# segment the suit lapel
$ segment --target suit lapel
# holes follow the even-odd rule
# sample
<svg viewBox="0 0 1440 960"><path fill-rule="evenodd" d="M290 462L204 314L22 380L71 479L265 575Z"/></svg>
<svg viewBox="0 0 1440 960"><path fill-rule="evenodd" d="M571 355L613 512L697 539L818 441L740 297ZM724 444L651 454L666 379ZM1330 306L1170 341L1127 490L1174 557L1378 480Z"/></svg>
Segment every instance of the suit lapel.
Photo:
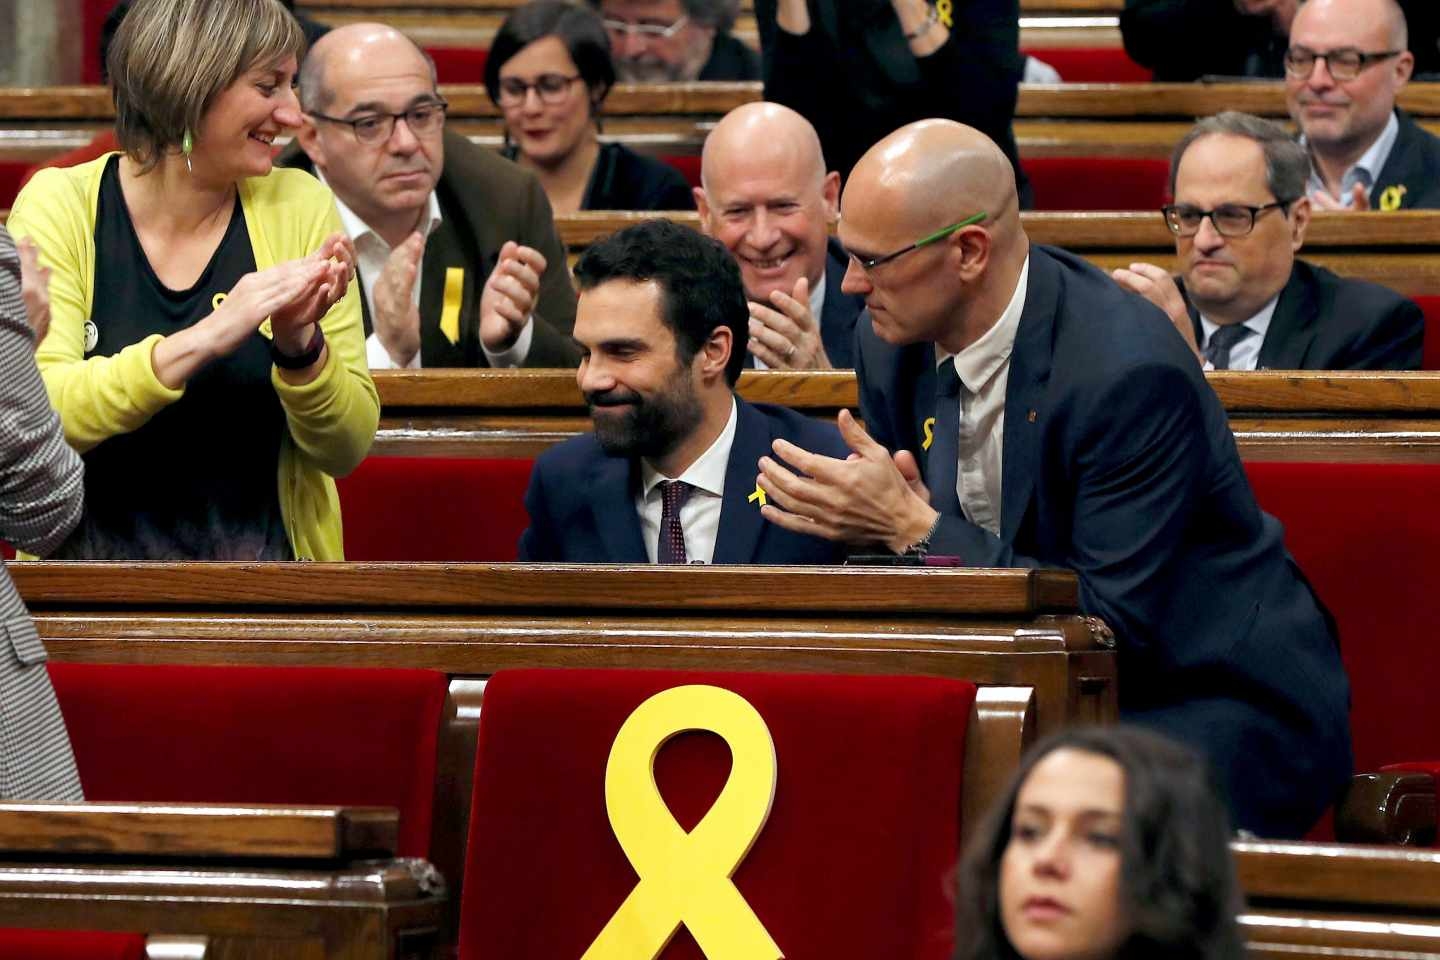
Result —
<svg viewBox="0 0 1440 960"><path fill-rule="evenodd" d="M1304 358L1317 332L1314 322L1317 312L1313 292L1302 276L1303 266L1297 261L1287 282L1280 295L1257 360L1257 369L1302 369Z"/></svg>
<svg viewBox="0 0 1440 960"><path fill-rule="evenodd" d="M1060 277L1057 265L1040 249L1032 245L1026 298L1011 356L1007 387L1003 439L1001 540L1012 542L1032 498L1039 461L1041 422L1048 412L1042 408L1051 366L1055 315L1058 305Z"/></svg>
<svg viewBox="0 0 1440 960"><path fill-rule="evenodd" d="M1412 191L1418 191L1425 180L1422 145L1417 135L1418 128L1405 112L1397 109L1396 113L1399 129L1387 160L1371 188L1370 201L1372 209L1404 209L1414 206L1414 201L1410 195Z"/></svg>
<svg viewBox="0 0 1440 960"><path fill-rule="evenodd" d="M719 526L713 558L713 563L754 563L765 522L761 516L759 503L748 500L755 490L759 457L773 454L771 447L773 436L765 416L737 397L737 424L727 465Z"/></svg>
<svg viewBox="0 0 1440 960"><path fill-rule="evenodd" d="M603 456L596 465L592 478L590 505L595 525L607 562L647 564L648 556L641 535L634 497L638 484L638 462L632 458Z"/></svg>
<svg viewBox="0 0 1440 960"><path fill-rule="evenodd" d="M849 259L835 239L828 240L825 280L826 288L819 321L823 346L833 365L837 367L853 366L855 323L860 311L859 304L852 302L857 299L843 293L841 288Z"/></svg>

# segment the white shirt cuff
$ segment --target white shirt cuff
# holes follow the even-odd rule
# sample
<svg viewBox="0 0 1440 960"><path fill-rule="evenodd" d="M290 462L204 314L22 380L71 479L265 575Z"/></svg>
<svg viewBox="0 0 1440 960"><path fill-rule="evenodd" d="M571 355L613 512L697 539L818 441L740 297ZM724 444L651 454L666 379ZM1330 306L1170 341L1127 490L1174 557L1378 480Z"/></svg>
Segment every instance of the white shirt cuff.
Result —
<svg viewBox="0 0 1440 960"><path fill-rule="evenodd" d="M377 334L372 333L366 340L367 363L370 369L377 370L402 369L400 364L393 359L379 339ZM421 356L418 350L408 363L404 365L403 369L421 369Z"/></svg>
<svg viewBox="0 0 1440 960"><path fill-rule="evenodd" d="M531 314L513 344L508 348L499 352L493 352L481 342L483 353L492 368L516 368L522 366L528 355L533 339L535 317Z"/></svg>

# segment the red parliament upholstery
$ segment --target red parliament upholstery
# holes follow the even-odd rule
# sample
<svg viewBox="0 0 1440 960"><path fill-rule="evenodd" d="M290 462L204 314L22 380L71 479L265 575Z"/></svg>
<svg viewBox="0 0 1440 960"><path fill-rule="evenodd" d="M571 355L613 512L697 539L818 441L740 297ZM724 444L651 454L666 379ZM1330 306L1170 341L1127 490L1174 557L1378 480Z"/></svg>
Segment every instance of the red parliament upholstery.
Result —
<svg viewBox="0 0 1440 960"><path fill-rule="evenodd" d="M61 930L0 930L0 956L7 960L145 960L145 937L129 934L95 933Z"/></svg>
<svg viewBox="0 0 1440 960"><path fill-rule="evenodd" d="M519 537L528 523L523 500L533 461L526 459L367 457L353 473L337 481L342 508L345 553L347 561L445 561L504 562L516 560Z"/></svg>
<svg viewBox="0 0 1440 960"><path fill-rule="evenodd" d="M1030 179L1035 197L1034 209L1042 211L1118 211L1157 210L1166 202L1168 190L1168 161L1161 159L1093 156L1025 158L1022 165Z"/></svg>
<svg viewBox="0 0 1440 960"><path fill-rule="evenodd" d="M1412 299L1420 306L1425 317L1425 326L1423 346L1422 370L1440 370L1440 296L1417 296Z"/></svg>
<svg viewBox="0 0 1440 960"><path fill-rule="evenodd" d="M975 695L973 684L934 678L605 670L522 670L497 673L487 687L481 721L461 918L459 960L523 960L581 956L639 880L608 825L604 796L605 767L614 738L624 720L650 695L676 686L697 683L717 685L744 696L765 719L774 740L778 764L777 785L770 819L733 877L743 896L787 957L943 960L949 956L953 920L945 884L958 855L958 827L965 734ZM655 763L660 789L684 830L693 829L721 791L731 763L724 741L712 733L687 733L670 740ZM703 954L683 927L661 955L664 960L699 960Z"/></svg>
<svg viewBox="0 0 1440 960"><path fill-rule="evenodd" d="M1440 465L1246 462L1246 470L1260 506L1284 523L1287 546L1339 623L1343 659L1352 685L1351 725L1357 770L1375 770L1388 763L1440 756L1440 706L1427 670L1434 657L1432 605L1440 590L1440 566L1433 557L1440 536Z"/></svg>
<svg viewBox="0 0 1440 960"><path fill-rule="evenodd" d="M1153 80L1153 72L1130 59L1121 46L1104 47L1057 47L1022 49L1022 55L1031 56L1054 67L1066 83L1145 83Z"/></svg>
<svg viewBox="0 0 1440 960"><path fill-rule="evenodd" d="M399 856L428 856L437 761L437 738L445 707L447 680L443 673L419 670L297 667L274 668L52 663L48 667L68 728L87 799L100 801L383 805L400 809Z"/></svg>
<svg viewBox="0 0 1440 960"><path fill-rule="evenodd" d="M442 84L482 84L489 49L481 47L440 47L432 46L425 48L435 64L438 82Z"/></svg>

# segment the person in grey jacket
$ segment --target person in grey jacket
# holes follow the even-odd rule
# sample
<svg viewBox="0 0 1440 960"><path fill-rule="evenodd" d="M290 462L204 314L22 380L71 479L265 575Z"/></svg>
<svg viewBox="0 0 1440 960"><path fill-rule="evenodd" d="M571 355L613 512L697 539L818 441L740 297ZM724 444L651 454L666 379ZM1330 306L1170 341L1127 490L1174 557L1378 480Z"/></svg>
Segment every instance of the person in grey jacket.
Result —
<svg viewBox="0 0 1440 960"><path fill-rule="evenodd" d="M22 254L4 227L0 225L0 382L6 386L0 393L0 536L21 550L41 556L60 545L81 518L84 496L82 459L66 444L58 416L50 404L33 355L48 323L47 273L38 265L38 251L27 243L22 281ZM83 795L65 725L45 667L46 654L34 624L7 572L0 564L0 625L5 639L0 652L0 800L81 801Z"/></svg>

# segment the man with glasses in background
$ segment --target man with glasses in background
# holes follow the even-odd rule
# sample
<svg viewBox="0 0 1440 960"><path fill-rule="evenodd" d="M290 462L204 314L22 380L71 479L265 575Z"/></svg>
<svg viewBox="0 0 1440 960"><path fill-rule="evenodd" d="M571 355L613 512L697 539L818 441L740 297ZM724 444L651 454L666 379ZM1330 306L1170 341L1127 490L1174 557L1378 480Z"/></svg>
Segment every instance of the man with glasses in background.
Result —
<svg viewBox="0 0 1440 960"><path fill-rule="evenodd" d="M341 218L356 247L371 369L438 367L574 367L579 356L569 336L574 320L575 296L546 197L535 177L518 166L445 130L446 102L439 96L432 62L409 38L381 24L356 24L332 30L310 50L300 70L300 96L305 122L280 162L311 170L334 191Z"/></svg>
<svg viewBox="0 0 1440 960"><path fill-rule="evenodd" d="M1311 156L1312 170L1307 192L1319 209L1440 209L1440 141L1395 107L1397 97L1412 75L1416 59L1409 49L1406 16L1394 0L1307 0L1294 17L1285 58L1287 103Z"/></svg>
<svg viewBox="0 0 1440 960"><path fill-rule="evenodd" d="M995 144L975 129L941 119L905 126L873 147L856 166L842 197L840 239L852 257L844 288L866 296L867 314L858 322L856 368L864 426L844 411L838 421L852 456L832 459L779 440L760 462L758 484L768 498L763 517L790 530L900 555L951 557L970 567L1061 567L1077 573L1080 609L1096 618L1095 641L1115 644L1119 654L1121 718L1164 732L1205 752L1227 790L1238 827L1269 837L1301 837L1350 777L1348 687L1330 620L1284 550L1282 527L1258 508L1245 478L1225 411L1165 314L1075 255L1030 243L1022 225L1011 164ZM915 578L914 590L938 589L925 578Z"/></svg>
<svg viewBox="0 0 1440 960"><path fill-rule="evenodd" d="M1177 145L1171 164L1171 203L1162 212L1176 240L1179 280L1155 264L1136 263L1112 273L1117 283L1146 297L1166 312L1206 369L1306 369L1417 370L1420 366L1424 316L1415 303L1383 286L1345 278L1296 258L1311 218L1311 202L1305 193L1311 165L1305 150L1278 124L1242 113L1226 112L1198 122Z"/></svg>
<svg viewBox="0 0 1440 960"><path fill-rule="evenodd" d="M640 83L696 81L753 81L761 78L758 54L730 33L738 11L737 0L590 0L590 5L600 13L609 34L617 75L622 82Z"/></svg>

